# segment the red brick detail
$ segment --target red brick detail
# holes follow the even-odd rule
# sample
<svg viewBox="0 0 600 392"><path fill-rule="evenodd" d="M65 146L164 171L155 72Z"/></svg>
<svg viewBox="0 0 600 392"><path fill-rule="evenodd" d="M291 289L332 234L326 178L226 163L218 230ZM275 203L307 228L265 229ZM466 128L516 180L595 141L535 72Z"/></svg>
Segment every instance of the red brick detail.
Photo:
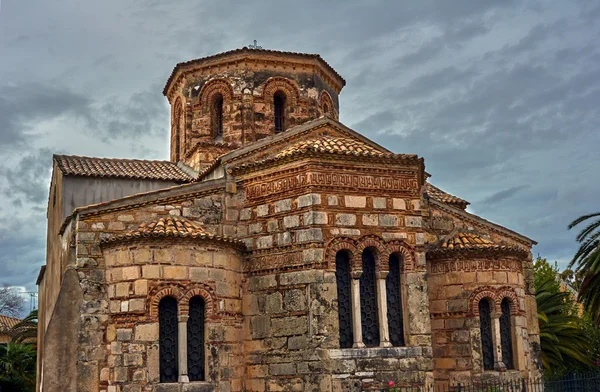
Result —
<svg viewBox="0 0 600 392"><path fill-rule="evenodd" d="M516 293L512 287L502 287L498 289L497 296L495 304L496 311L501 314L501 303L504 298L508 298L510 305L510 311L511 315L517 315L521 313L519 307L519 302Z"/></svg>
<svg viewBox="0 0 600 392"><path fill-rule="evenodd" d="M337 237L329 242L326 248L326 258L327 268L331 270L335 270L336 255L340 251L347 251L350 255L350 259L351 269L357 254L356 245L356 241L350 238L342 237Z"/></svg>
<svg viewBox="0 0 600 392"><path fill-rule="evenodd" d="M193 296L200 296L204 299L205 305L205 312L207 318L215 317L217 314L217 303L216 296L213 289L209 286L204 284L200 284L195 286L187 291L181 299L179 306L179 310L180 314L185 315L189 314L189 303Z"/></svg>
<svg viewBox="0 0 600 392"><path fill-rule="evenodd" d="M268 79L264 86L263 91L263 99L265 103L273 104L274 96L277 91L282 91L285 95L287 100L286 105L287 108L296 106L300 98L299 93L299 88L296 82L283 77L273 77Z"/></svg>
<svg viewBox="0 0 600 392"><path fill-rule="evenodd" d="M412 247L404 242L399 240L393 240L385 244L385 252L382 257L382 264L383 270L389 270L389 260L391 256L396 253L401 254L401 272L414 271L415 264Z"/></svg>
<svg viewBox="0 0 600 392"><path fill-rule="evenodd" d="M223 100L224 108L230 105L232 99L234 94L233 89L231 85L227 80L223 79L212 79L203 86L199 94L199 99L198 103L200 104L203 111L207 112L210 108L210 104L215 94L219 93L223 96Z"/></svg>
<svg viewBox="0 0 600 392"><path fill-rule="evenodd" d="M484 286L477 289L471 294L469 301L469 313L470 315L479 317L479 302L484 298L489 299L492 304L496 303L497 296L496 289L488 286ZM493 308L494 312L497 311Z"/></svg>
<svg viewBox="0 0 600 392"><path fill-rule="evenodd" d="M165 297L170 296L174 298L179 302L182 296L180 288L175 286L168 286L161 289L151 296L150 307L150 316L156 318L154 317L158 317L158 306L161 299Z"/></svg>
<svg viewBox="0 0 600 392"><path fill-rule="evenodd" d="M319 102L319 106L321 110L324 115L328 115L334 118L338 118L335 114L335 109L332 98L331 97L327 91L322 91L320 95ZM325 109L325 105L329 106L328 107L328 111L326 113Z"/></svg>
<svg viewBox="0 0 600 392"><path fill-rule="evenodd" d="M356 262L359 263L360 269L362 269L362 254L365 249L370 249L374 251L375 255L375 265L376 271L389 271L389 258L385 258L386 252L386 248L382 239L374 235L369 235L359 238L357 241L357 253Z"/></svg>

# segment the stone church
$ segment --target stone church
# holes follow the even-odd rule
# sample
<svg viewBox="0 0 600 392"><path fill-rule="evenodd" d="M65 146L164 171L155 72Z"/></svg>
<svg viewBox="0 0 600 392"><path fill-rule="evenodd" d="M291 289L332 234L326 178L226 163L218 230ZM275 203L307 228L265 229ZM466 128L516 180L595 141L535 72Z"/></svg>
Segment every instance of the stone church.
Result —
<svg viewBox="0 0 600 392"><path fill-rule="evenodd" d="M533 285L531 247L535 241L466 211L469 203L434 186L419 155L392 152L339 122L339 95L346 81L318 55L245 48L176 64L163 91L171 107L170 161L159 161L54 155L48 207L47 259L39 274L38 391L140 392L145 391L357 391L382 389L392 379L397 385L424 386L494 378L513 379L539 375L539 341Z"/></svg>

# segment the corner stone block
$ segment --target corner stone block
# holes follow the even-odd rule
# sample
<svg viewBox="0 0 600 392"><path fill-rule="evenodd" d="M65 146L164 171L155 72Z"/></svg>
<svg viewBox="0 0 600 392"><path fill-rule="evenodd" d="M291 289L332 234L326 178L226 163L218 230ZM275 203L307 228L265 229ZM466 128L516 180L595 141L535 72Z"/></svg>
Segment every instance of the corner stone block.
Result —
<svg viewBox="0 0 600 392"><path fill-rule="evenodd" d="M292 199L285 199L283 200L279 200L274 203L275 214L276 213L277 213L291 210L292 204Z"/></svg>
<svg viewBox="0 0 600 392"><path fill-rule="evenodd" d="M304 214L304 224L306 225L323 224L327 224L328 222L328 217L326 212L313 211L309 211Z"/></svg>
<svg viewBox="0 0 600 392"><path fill-rule="evenodd" d="M159 330L158 323L152 323L150 324L140 324L135 327L135 340L140 341L148 341L153 342L158 341L159 334Z"/></svg>
<svg viewBox="0 0 600 392"><path fill-rule="evenodd" d="M309 228L311 229L298 230L296 233L296 239L299 243L315 241L322 241L323 237L322 230L318 228Z"/></svg>
<svg viewBox="0 0 600 392"><path fill-rule="evenodd" d="M298 208L301 208L314 205L321 204L321 195L319 194L309 194L298 197L298 203L297 201Z"/></svg>

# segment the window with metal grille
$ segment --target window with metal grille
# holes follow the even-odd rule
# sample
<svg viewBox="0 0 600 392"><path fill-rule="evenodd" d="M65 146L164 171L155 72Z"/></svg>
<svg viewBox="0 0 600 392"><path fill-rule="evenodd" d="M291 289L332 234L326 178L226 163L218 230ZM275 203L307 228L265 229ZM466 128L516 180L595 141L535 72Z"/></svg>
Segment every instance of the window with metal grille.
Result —
<svg viewBox="0 0 600 392"><path fill-rule="evenodd" d="M362 256L362 264L363 272L360 278L360 294L361 316L361 325L363 337L363 343L368 347L378 346L380 343L378 317L376 283L375 268L375 257L373 253L370 249L364 249Z"/></svg>
<svg viewBox="0 0 600 392"><path fill-rule="evenodd" d="M199 296L195 296L190 300L189 307L189 317L187 323L187 344L188 366L188 375L190 381L205 381L205 346L204 342L205 308L205 303L203 298Z"/></svg>
<svg viewBox="0 0 600 392"><path fill-rule="evenodd" d="M336 255L336 278L337 288L338 308L339 338L340 348L348 348L352 347L353 343L352 312L351 310L350 271L349 254L345 251L339 251Z"/></svg>
<svg viewBox="0 0 600 392"><path fill-rule="evenodd" d="M223 97L221 94L217 94L213 100L212 114L212 118L213 134L217 137L222 136L223 132Z"/></svg>
<svg viewBox="0 0 600 392"><path fill-rule="evenodd" d="M494 366L494 359L491 318L491 312L490 301L484 297L479 303L480 325L482 352L484 370L493 370Z"/></svg>
<svg viewBox="0 0 600 392"><path fill-rule="evenodd" d="M277 91L274 96L274 112L275 128L275 132L280 132L284 131L285 127L285 106L286 98L285 94L281 91Z"/></svg>
<svg viewBox="0 0 600 392"><path fill-rule="evenodd" d="M401 294L401 280L400 257L395 254L391 254L389 261L389 273L386 279L387 314L388 318L388 325L390 341L393 346L405 346L403 327L402 299Z"/></svg>
<svg viewBox="0 0 600 392"><path fill-rule="evenodd" d="M504 298L501 303L501 307L502 313L500 319L500 332L501 338L502 360L505 365L508 369L514 369L513 353L512 346L512 339L511 332L512 334L510 315L510 303L508 298Z"/></svg>
<svg viewBox="0 0 600 392"><path fill-rule="evenodd" d="M159 303L159 347L160 369L160 382L177 382L178 378L178 331L177 308L177 302L175 298L171 297L163 297Z"/></svg>

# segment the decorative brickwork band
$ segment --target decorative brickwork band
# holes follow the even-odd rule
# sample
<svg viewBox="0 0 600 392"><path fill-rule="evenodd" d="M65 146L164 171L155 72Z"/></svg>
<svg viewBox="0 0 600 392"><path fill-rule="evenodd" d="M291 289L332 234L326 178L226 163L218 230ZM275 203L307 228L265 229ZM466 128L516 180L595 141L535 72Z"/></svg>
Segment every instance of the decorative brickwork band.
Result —
<svg viewBox="0 0 600 392"><path fill-rule="evenodd" d="M326 248L326 258L327 268L331 270L336 270L336 256L339 251L346 251L350 254L350 259L351 265L353 257L357 254L356 243L353 239L344 237L337 237L330 241Z"/></svg>
<svg viewBox="0 0 600 392"><path fill-rule="evenodd" d="M320 95L319 101L319 105L322 111L323 115L328 115L333 118L337 119L336 111L331 97L327 91L322 91Z"/></svg>
<svg viewBox="0 0 600 392"><path fill-rule="evenodd" d="M287 102L286 105L293 107L297 104L300 98L299 93L299 87L295 82L283 77L271 77L265 84L263 90L263 98L264 102L272 105L274 101L274 96L277 91L281 91L285 94Z"/></svg>
<svg viewBox="0 0 600 392"><path fill-rule="evenodd" d="M412 247L404 242L399 240L394 240L385 244L385 252L382 256L382 270L389 270L389 265L388 265L390 257L395 253L401 254L400 261L401 259L401 272L413 271L415 266Z"/></svg>
<svg viewBox="0 0 600 392"><path fill-rule="evenodd" d="M384 245L383 240L378 237L374 235L370 235L362 237L357 240L357 255L361 256L360 262L362 265L362 255L365 249L371 249L375 258L375 270L378 271L382 270L387 271L388 269L388 260L383 260L386 253L386 245Z"/></svg>
<svg viewBox="0 0 600 392"><path fill-rule="evenodd" d="M206 315L207 318L211 318L216 316L218 311L217 308L217 303L216 296L213 289L209 286L205 284L199 284L201 285L196 285L185 293L181 299L180 304L180 312L183 314L189 314L189 304L192 297L196 296L200 296L204 299L204 303Z"/></svg>
<svg viewBox="0 0 600 392"><path fill-rule="evenodd" d="M510 309L511 315L524 315L524 309L520 309L519 302L517 295L512 287L508 286L496 287L484 286L475 290L471 295L469 301L469 315L474 316L479 316L479 302L484 298L488 298L493 307L492 312L493 317L502 313L501 307L501 303L504 298L508 298L510 305Z"/></svg>
<svg viewBox="0 0 600 392"><path fill-rule="evenodd" d="M150 306L150 316L154 318L158 317L158 307L160 302L162 298L169 296L175 298L179 302L182 296L180 288L176 286L169 286L161 288L159 286L158 291L151 295Z"/></svg>
<svg viewBox="0 0 600 392"><path fill-rule="evenodd" d="M224 102L224 107L230 104L234 94L233 89L231 85L227 80L223 79L214 79L206 83L204 86L203 86L199 95L199 103L203 111L206 112L208 111L212 102L213 97L217 94L221 94L223 98Z"/></svg>

